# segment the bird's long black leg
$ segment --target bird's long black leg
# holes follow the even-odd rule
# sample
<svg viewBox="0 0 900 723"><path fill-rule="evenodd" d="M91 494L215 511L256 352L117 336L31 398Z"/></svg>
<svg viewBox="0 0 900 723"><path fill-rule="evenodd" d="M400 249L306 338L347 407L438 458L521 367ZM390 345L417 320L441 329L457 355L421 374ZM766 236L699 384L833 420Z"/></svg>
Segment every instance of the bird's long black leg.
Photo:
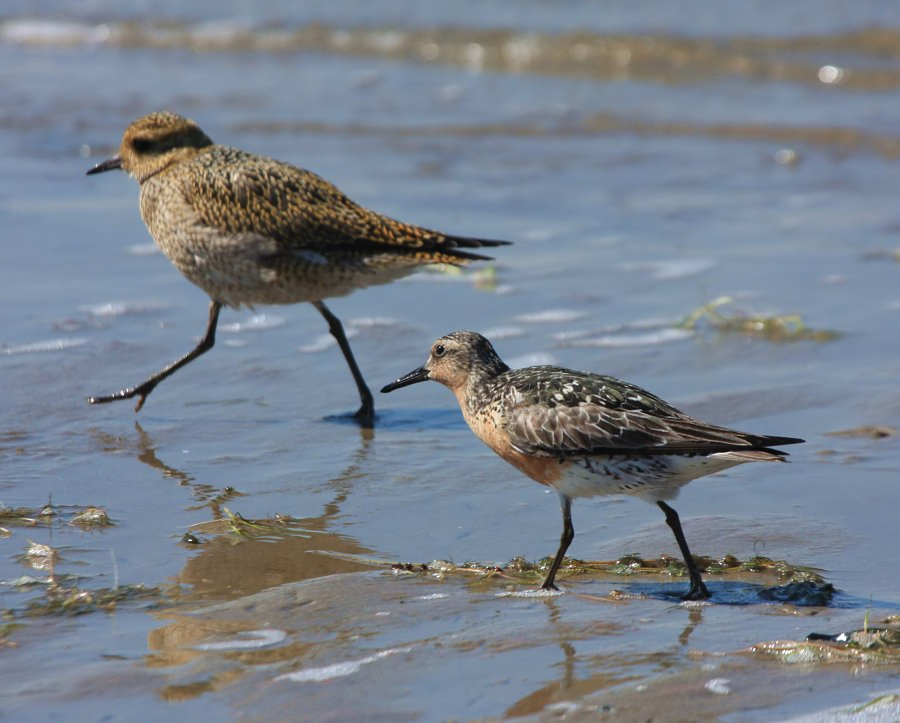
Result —
<svg viewBox="0 0 900 723"><path fill-rule="evenodd" d="M540 589L549 590L558 590L558 587L554 584L555 577L567 550L574 538L575 533L571 517L571 499L564 495L560 494L560 501L563 520L563 529L560 541L560 545L549 571Z"/></svg>
<svg viewBox="0 0 900 723"><path fill-rule="evenodd" d="M689 572L691 586L687 594L682 597L686 600L704 600L709 598L710 594L703 581L701 575L688 547L677 512L663 501L658 500L657 504L665 514L667 523L673 532Z"/></svg>
<svg viewBox="0 0 900 723"><path fill-rule="evenodd" d="M147 397L159 383L178 370L213 347L215 342L215 337L218 319L222 304L211 299L209 309L209 316L205 335L193 350L161 370L136 387L128 388L107 396L89 398L90 404L102 404L138 396L138 400L135 407L135 413L141 409Z"/></svg>
<svg viewBox="0 0 900 723"><path fill-rule="evenodd" d="M374 420L374 404L373 397L356 362L340 321L328 308L322 301L313 301L313 306L318 309L329 325L329 331L336 340L346 360L357 386L361 401L361 406L354 416L363 427L372 427Z"/></svg>

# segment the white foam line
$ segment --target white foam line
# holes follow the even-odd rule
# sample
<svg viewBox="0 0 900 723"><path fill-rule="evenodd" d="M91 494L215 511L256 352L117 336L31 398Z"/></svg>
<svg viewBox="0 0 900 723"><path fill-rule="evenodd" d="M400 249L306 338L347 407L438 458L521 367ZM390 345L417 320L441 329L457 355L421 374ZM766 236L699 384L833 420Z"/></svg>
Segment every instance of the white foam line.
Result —
<svg viewBox="0 0 900 723"><path fill-rule="evenodd" d="M386 329L403 328L406 323L398 319L387 317L361 317L359 318L348 320L348 326L358 329Z"/></svg>
<svg viewBox="0 0 900 723"><path fill-rule="evenodd" d="M238 632L238 637L233 639L200 644L192 647L193 649L203 651L223 651L257 649L267 647L281 643L287 638L287 632L271 628Z"/></svg>
<svg viewBox="0 0 900 723"><path fill-rule="evenodd" d="M156 313L171 308L168 304L152 302L142 303L116 302L107 302L99 304L79 306L79 310L85 312L94 317L103 318L112 318L130 315L136 315L148 313Z"/></svg>
<svg viewBox="0 0 900 723"><path fill-rule="evenodd" d="M691 259L665 260L641 262L630 262L619 264L617 267L627 272L648 272L655 280L677 280L700 275L717 265L713 260L699 258Z"/></svg>
<svg viewBox="0 0 900 723"><path fill-rule="evenodd" d="M76 338L72 339L62 338L60 339L54 339L16 346L10 347L0 348L0 353L7 355L15 355L32 353L53 352L79 347L87 343L87 339Z"/></svg>
<svg viewBox="0 0 900 723"><path fill-rule="evenodd" d="M571 309L550 309L538 312L518 315L515 320L521 323L535 324L550 323L563 323L572 322L586 317L588 312Z"/></svg>
<svg viewBox="0 0 900 723"><path fill-rule="evenodd" d="M144 244L137 244L129 246L128 249L129 253L136 256L149 256L159 254L162 252L155 243L146 243Z"/></svg>
<svg viewBox="0 0 900 723"><path fill-rule="evenodd" d="M539 588L537 589L533 589L517 591L509 591L497 593L495 597L537 598L561 596L563 592L559 590L547 590Z"/></svg>
<svg viewBox="0 0 900 723"><path fill-rule="evenodd" d="M521 367L544 365L554 365L558 364L558 360L554 355L541 352L535 352L529 354L521 355L509 358L507 363L514 369Z"/></svg>
<svg viewBox="0 0 900 723"><path fill-rule="evenodd" d="M298 347L298 350L303 353L318 353L336 346L336 340L329 333L317 336L313 341L308 344ZM348 339L352 336L349 332L347 335Z"/></svg>
<svg viewBox="0 0 900 723"><path fill-rule="evenodd" d="M714 678L707 681L704 686L708 690L713 693L721 695L727 695L731 693L731 680L727 678Z"/></svg>
<svg viewBox="0 0 900 723"><path fill-rule="evenodd" d="M573 347L590 347L613 348L623 347L646 346L682 341L690 338L695 334L691 330L671 328L649 333L618 336L604 336L568 341L567 345Z"/></svg>
<svg viewBox="0 0 900 723"><path fill-rule="evenodd" d="M679 318L647 318L624 323L606 325L592 330L566 330L552 334L555 340L562 343L571 342L600 335L611 335L639 331L663 330L674 327L679 323Z"/></svg>
<svg viewBox="0 0 900 723"><path fill-rule="evenodd" d="M280 316L268 314L257 314L244 321L219 325L219 330L228 333L239 333L249 331L257 331L276 328L283 326L286 322L285 318Z"/></svg>
<svg viewBox="0 0 900 723"><path fill-rule="evenodd" d="M287 680L293 682L324 682L329 680L354 674L364 666L394 654L411 652L411 647L388 649L355 661L348 661L315 668L309 668L278 676L276 680Z"/></svg>
<svg viewBox="0 0 900 723"><path fill-rule="evenodd" d="M526 330L517 326L499 326L486 329L482 332L485 337L490 339L497 340L520 338L527 334Z"/></svg>

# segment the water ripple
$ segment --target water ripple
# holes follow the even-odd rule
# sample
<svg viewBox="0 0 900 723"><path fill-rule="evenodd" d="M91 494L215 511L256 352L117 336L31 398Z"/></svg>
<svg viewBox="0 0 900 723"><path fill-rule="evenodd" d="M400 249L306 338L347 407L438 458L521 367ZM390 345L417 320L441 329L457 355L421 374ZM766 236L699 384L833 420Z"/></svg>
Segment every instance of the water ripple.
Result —
<svg viewBox="0 0 900 723"><path fill-rule="evenodd" d="M86 344L88 340L81 338L59 338L41 341L15 346L5 346L0 349L0 353L7 355L17 355L24 354L61 351L82 346Z"/></svg>

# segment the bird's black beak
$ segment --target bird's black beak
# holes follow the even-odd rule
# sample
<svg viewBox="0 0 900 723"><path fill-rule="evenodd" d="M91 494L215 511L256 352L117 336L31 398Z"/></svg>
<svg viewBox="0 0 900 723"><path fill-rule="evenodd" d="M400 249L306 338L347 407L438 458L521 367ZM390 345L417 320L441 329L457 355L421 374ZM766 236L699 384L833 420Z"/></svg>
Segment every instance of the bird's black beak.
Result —
<svg viewBox="0 0 900 723"><path fill-rule="evenodd" d="M406 386L425 381L429 379L429 370L423 366L405 375L393 382L383 387L380 391L384 394Z"/></svg>
<svg viewBox="0 0 900 723"><path fill-rule="evenodd" d="M119 156L115 156L99 163L85 173L87 175L91 175L117 169L121 169L122 161Z"/></svg>

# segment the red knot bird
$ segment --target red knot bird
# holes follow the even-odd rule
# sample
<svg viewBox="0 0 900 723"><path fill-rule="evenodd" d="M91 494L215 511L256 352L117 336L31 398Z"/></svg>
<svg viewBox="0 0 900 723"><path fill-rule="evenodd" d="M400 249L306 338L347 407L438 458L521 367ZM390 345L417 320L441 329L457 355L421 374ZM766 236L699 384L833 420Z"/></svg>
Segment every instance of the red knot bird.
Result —
<svg viewBox="0 0 900 723"><path fill-rule="evenodd" d="M356 363L341 323L322 301L372 285L388 283L426 264L458 264L491 258L466 250L504 245L509 242L450 235L393 220L356 204L330 183L311 172L285 163L214 143L193 121L171 112L155 112L140 118L126 128L117 155L90 168L88 175L122 168L140 183L140 214L157 245L183 275L210 295L207 330L195 348L137 386L89 400L93 405L137 397L135 411L139 411L149 394L164 379L213 347L220 308L309 302L321 313L340 347L358 388L361 406L355 416L366 427L374 421L373 398Z"/></svg>
<svg viewBox="0 0 900 723"><path fill-rule="evenodd" d="M562 510L563 530L558 550L541 588L557 589L553 581L574 535L571 513L571 498L619 494L635 496L660 506L680 548L690 576L690 588L684 600L703 600L710 596L686 542L677 512L666 502L675 498L682 486L692 480L750 461L782 461L787 454L772 447L804 442L798 438L749 434L716 426L692 418L646 390L616 378L551 366L538 366L512 370L499 358L490 342L478 333L460 330L438 339L432 346L426 364L382 388L382 393L427 380L439 381L454 392L465 419L475 435L501 457L529 477L558 491Z"/></svg>

